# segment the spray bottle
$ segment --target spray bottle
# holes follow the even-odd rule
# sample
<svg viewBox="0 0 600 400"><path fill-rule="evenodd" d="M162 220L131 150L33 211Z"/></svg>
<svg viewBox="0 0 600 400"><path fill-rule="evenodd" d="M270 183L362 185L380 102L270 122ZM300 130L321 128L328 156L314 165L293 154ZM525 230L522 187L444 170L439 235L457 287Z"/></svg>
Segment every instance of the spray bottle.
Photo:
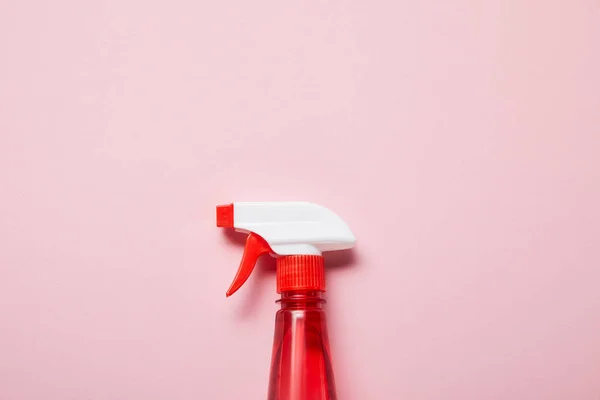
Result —
<svg viewBox="0 0 600 400"><path fill-rule="evenodd" d="M337 400L331 360L325 313L323 309L325 287L324 260L321 252L348 249L355 245L355 237L342 219L326 208L307 202L238 202L217 207L217 226L248 233L243 256L235 278L226 294L227 298L237 291L250 276L259 257L266 253L276 258L277 292L282 296L277 302L282 306L276 315L275 330L268 395L268 400Z"/></svg>

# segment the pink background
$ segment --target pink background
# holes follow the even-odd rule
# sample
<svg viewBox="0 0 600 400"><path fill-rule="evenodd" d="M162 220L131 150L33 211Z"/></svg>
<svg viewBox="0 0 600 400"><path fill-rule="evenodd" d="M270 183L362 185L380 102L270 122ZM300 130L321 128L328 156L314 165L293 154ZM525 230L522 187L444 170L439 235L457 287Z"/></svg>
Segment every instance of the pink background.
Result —
<svg viewBox="0 0 600 400"><path fill-rule="evenodd" d="M419 1L188 1L180 0L30 1L2 0L0 12L0 400L265 399L277 296L271 263L265 262L241 291L227 301L224 295L238 265L243 247L214 227L214 205L239 200L309 200L331 207L351 225L359 241L355 252L330 257L328 309L339 397L343 400L499 399L595 400L600 399L600 4L597 0Z"/></svg>

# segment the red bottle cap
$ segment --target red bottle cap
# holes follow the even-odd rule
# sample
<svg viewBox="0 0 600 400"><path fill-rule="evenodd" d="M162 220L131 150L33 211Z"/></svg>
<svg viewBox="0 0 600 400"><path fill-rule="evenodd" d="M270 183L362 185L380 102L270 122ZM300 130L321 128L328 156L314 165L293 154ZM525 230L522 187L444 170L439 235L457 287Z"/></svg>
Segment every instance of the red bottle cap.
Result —
<svg viewBox="0 0 600 400"><path fill-rule="evenodd" d="M277 258L277 293L288 291L299 290L306 290L325 291L326 287L325 282L324 259L322 256L314 255L290 255Z"/></svg>

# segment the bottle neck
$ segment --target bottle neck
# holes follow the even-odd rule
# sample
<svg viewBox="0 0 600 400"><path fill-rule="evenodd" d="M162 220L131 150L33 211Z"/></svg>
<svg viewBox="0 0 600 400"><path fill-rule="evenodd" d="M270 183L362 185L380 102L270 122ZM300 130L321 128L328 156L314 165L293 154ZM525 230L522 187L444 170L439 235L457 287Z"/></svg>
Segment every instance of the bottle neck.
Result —
<svg viewBox="0 0 600 400"><path fill-rule="evenodd" d="M281 309L301 309L314 308L321 309L326 301L323 297L323 292L314 290L294 290L290 291L285 291L281 293L281 298L276 302L281 304Z"/></svg>
<svg viewBox="0 0 600 400"><path fill-rule="evenodd" d="M322 307L325 301L321 291L307 289L283 291L279 301L282 309L277 312L272 357L268 400L336 400L335 383L331 361L329 341L326 320L326 314Z"/></svg>

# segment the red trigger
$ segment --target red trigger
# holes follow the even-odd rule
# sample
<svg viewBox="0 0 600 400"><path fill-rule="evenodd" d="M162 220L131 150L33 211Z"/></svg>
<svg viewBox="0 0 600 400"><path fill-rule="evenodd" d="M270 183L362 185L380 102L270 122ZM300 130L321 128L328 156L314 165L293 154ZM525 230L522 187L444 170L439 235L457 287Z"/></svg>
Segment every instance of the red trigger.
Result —
<svg viewBox="0 0 600 400"><path fill-rule="evenodd" d="M239 268L232 284L226 293L227 298L234 293L246 282L253 270L259 257L264 254L272 252L272 251L268 243L260 236L252 232L248 236L246 243L243 256Z"/></svg>

